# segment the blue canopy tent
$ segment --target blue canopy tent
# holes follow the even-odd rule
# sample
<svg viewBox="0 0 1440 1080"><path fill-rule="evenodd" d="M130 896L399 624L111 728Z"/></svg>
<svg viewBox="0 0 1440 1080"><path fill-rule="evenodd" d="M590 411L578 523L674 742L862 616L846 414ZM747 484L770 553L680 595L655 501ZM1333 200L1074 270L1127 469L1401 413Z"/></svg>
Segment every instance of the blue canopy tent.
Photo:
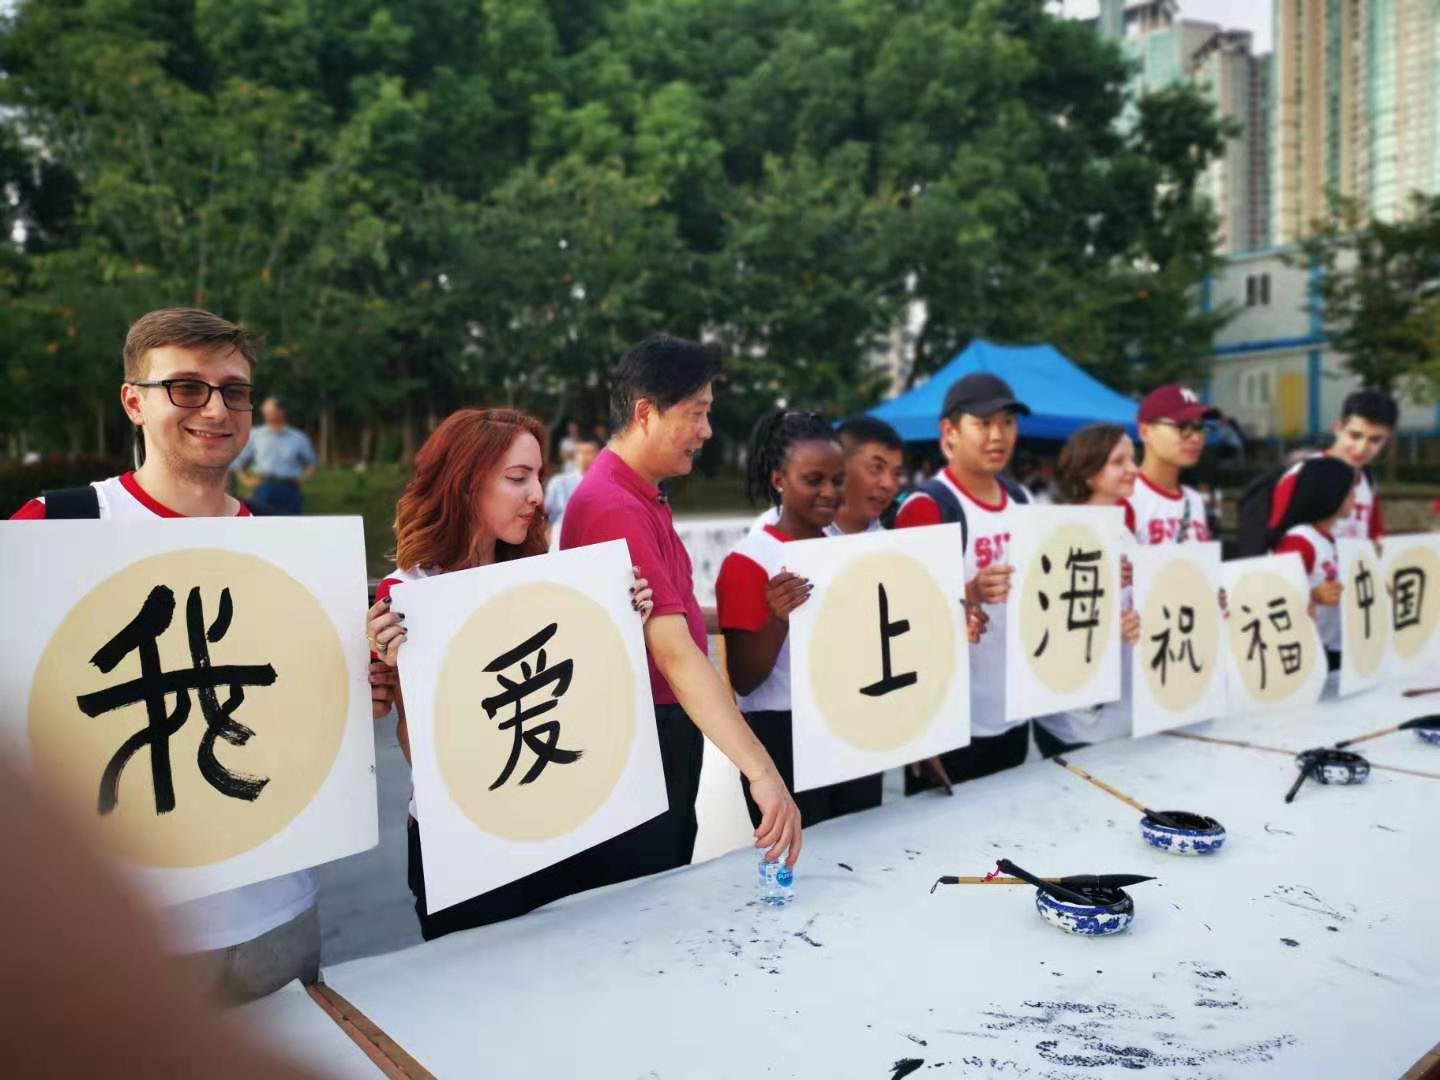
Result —
<svg viewBox="0 0 1440 1080"><path fill-rule="evenodd" d="M1030 407L1033 414L1020 419L1019 433L1026 437L1063 440L1089 422L1109 422L1123 425L1133 436L1136 432L1137 402L1105 386L1049 345L1005 346L977 339L936 373L915 388L870 410L868 414L891 424L907 442L938 439L938 421L944 398L951 385L967 374L984 371L1001 376L1012 386L1017 398Z"/></svg>

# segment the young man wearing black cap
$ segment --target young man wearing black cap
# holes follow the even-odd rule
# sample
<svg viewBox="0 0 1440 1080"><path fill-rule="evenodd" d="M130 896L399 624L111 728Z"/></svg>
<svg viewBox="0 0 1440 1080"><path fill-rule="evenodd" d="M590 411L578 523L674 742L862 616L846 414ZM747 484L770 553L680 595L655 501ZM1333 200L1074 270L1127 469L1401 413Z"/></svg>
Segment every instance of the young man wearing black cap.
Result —
<svg viewBox="0 0 1440 1080"><path fill-rule="evenodd" d="M1128 525L1141 545L1211 540L1204 499L1199 492L1180 483L1181 471L1197 464L1206 444L1206 421L1219 418L1219 411L1201 402L1194 392L1175 383L1154 390L1141 401L1138 419L1144 454L1133 497L1122 503Z"/></svg>
<svg viewBox="0 0 1440 1080"><path fill-rule="evenodd" d="M989 624L979 643L970 647L971 745L939 756L945 773L953 782L976 778L1024 763L1029 743L1029 723L1007 721L1005 703L1005 604L1010 588L1010 504L1030 501L1023 488L1001 475L1013 456L1018 434L1017 418L1030 412L1002 378L984 371L964 376L947 392L939 424L941 449L948 466L904 503L896 519L895 528L961 522L968 603L981 603ZM932 785L929 778L906 773L907 795Z"/></svg>

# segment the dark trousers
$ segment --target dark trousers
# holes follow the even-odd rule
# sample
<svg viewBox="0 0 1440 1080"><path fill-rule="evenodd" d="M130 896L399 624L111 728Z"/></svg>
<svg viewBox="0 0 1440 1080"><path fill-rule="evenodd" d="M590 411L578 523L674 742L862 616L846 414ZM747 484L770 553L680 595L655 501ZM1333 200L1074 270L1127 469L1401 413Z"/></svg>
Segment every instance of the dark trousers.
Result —
<svg viewBox="0 0 1440 1080"><path fill-rule="evenodd" d="M1035 742L1042 758L1048 759L1059 755L1072 753L1091 744L1083 742L1069 743L1058 738L1047 730L1044 725L1036 723L1034 727Z"/></svg>
<svg viewBox="0 0 1440 1080"><path fill-rule="evenodd" d="M953 784L976 779L1020 765L1025 761L1028 752L1030 723L1026 721L999 735L973 738L967 747L941 754L940 759ZM905 794L909 796L938 785L924 772L916 778L907 767L905 774Z"/></svg>
<svg viewBox="0 0 1440 1080"><path fill-rule="evenodd" d="M408 831L408 879L423 937L428 941L449 933L513 918L568 895L689 864L692 857L697 829L695 806L703 757L704 737L678 705L656 705L656 723L669 803L668 811L597 846L489 892L431 914L426 913L422 847L418 824L411 820Z"/></svg>
<svg viewBox="0 0 1440 1080"><path fill-rule="evenodd" d="M300 485L294 481L286 480L265 479L256 488L249 501L253 512L262 516L290 516L302 514L303 502Z"/></svg>
<svg viewBox="0 0 1440 1080"><path fill-rule="evenodd" d="M801 792L794 792L793 748L792 743L792 715L790 711L758 711L744 714L749 726L769 753L786 785L792 792L800 812L803 826L808 827L833 818L880 806L882 797L882 774L877 774ZM748 780L741 775L742 793L753 825L758 827L762 817L760 810L751 797Z"/></svg>

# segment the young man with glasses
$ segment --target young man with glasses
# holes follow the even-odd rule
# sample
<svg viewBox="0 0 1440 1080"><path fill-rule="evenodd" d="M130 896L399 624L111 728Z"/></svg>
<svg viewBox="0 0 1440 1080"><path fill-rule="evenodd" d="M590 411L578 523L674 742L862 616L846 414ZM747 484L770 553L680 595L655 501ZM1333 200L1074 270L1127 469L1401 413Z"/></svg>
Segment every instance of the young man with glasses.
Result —
<svg viewBox="0 0 1440 1080"><path fill-rule="evenodd" d="M1219 411L1201 402L1193 391L1173 383L1154 390L1141 401L1138 419L1144 454L1134 495L1122 503L1127 523L1141 545L1212 540L1203 496L1193 488L1183 486L1180 481L1182 470L1195 466L1204 450L1208 428L1206 422L1219 418Z"/></svg>
<svg viewBox="0 0 1440 1080"><path fill-rule="evenodd" d="M230 465L245 446L252 426L254 347L243 329L211 313L192 309L164 309L144 315L130 328L125 345L121 404L135 429L143 463L136 470L80 488L51 492L22 506L13 519L96 518L109 521L191 517L250 517L248 508L226 492ZM171 942L221 1001L236 1002L268 994L296 978L312 983L318 972L320 935L316 902L319 882L313 869L289 874L165 909ZM375 709L383 714L394 691L374 684ZM388 677L372 670L372 683L385 683Z"/></svg>

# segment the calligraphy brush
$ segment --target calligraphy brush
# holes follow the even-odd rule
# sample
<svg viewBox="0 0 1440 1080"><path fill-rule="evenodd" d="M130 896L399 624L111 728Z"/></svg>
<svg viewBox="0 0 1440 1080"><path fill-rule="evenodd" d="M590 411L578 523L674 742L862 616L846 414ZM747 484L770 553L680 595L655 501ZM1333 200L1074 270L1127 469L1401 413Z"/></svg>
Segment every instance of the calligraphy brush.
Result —
<svg viewBox="0 0 1440 1080"><path fill-rule="evenodd" d="M1060 756L1052 758L1055 763L1124 802L1165 828L1182 829L1183 827L1165 814L1149 809L1136 800L1112 787Z"/></svg>
<svg viewBox="0 0 1440 1080"><path fill-rule="evenodd" d="M1029 873L1009 860L1002 858L997 860L998 869L1023 880L1033 885L1043 892L1063 902L1085 906L1094 906L1093 898L1083 893L1062 885L1055 884Z"/></svg>
<svg viewBox="0 0 1440 1080"><path fill-rule="evenodd" d="M1337 742L1333 744L1334 748L1339 749L1397 732L1416 729L1435 730L1440 730L1440 713L1419 717L1368 734Z"/></svg>
<svg viewBox="0 0 1440 1080"><path fill-rule="evenodd" d="M1105 875L1073 875L1057 878L1042 879L1049 884L1076 889L1119 889L1156 879L1148 876L1129 874L1109 874ZM1023 878L998 876L943 876L932 886L931 893L940 885L1010 885L1031 884Z"/></svg>

